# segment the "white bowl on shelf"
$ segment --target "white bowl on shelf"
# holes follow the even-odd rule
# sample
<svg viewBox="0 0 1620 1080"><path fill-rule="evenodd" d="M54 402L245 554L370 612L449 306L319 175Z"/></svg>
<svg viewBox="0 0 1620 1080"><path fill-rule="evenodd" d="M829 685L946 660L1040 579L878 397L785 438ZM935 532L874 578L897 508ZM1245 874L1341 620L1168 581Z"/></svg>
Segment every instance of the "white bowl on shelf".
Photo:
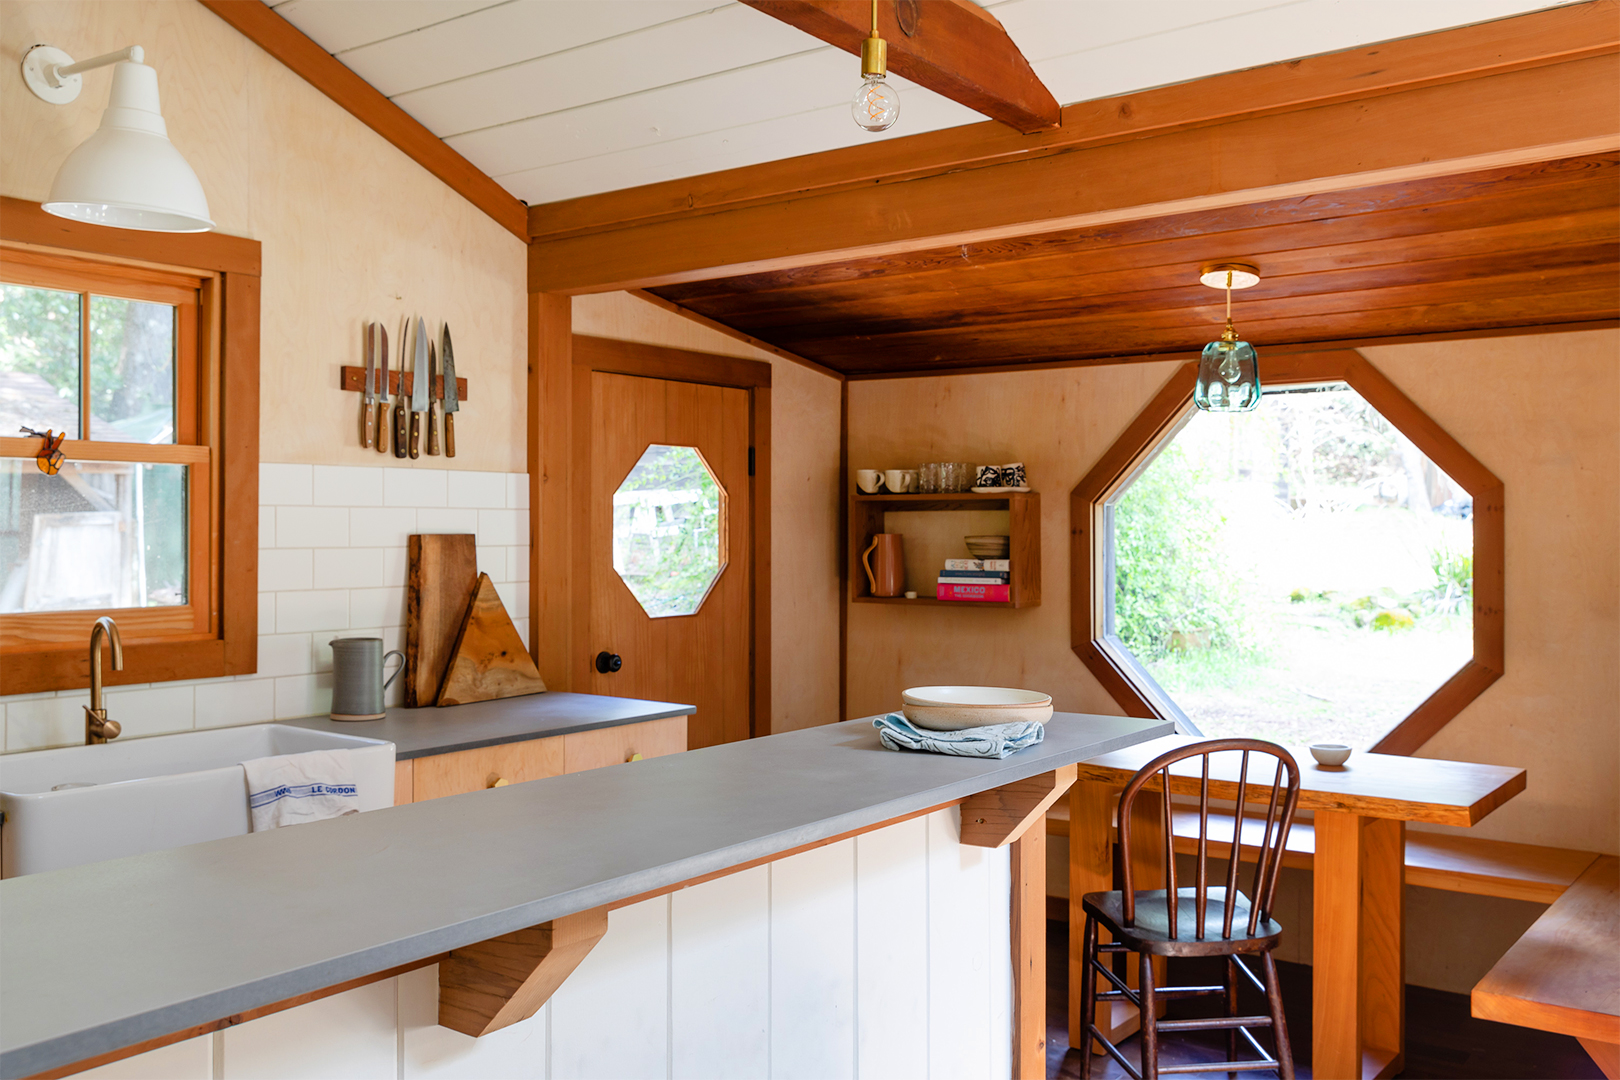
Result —
<svg viewBox="0 0 1620 1080"><path fill-rule="evenodd" d="M1053 712L1052 696L1036 691L1013 688L982 686L929 686L906 689L902 694L902 714L918 728L946 731L1027 721L1048 722Z"/></svg>

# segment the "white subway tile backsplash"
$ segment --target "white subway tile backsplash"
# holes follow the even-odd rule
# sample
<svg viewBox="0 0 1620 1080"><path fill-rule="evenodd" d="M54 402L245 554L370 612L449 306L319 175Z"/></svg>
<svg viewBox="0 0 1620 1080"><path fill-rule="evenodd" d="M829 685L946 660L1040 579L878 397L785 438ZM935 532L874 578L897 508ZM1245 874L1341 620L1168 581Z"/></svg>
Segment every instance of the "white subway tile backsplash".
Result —
<svg viewBox="0 0 1620 1080"><path fill-rule="evenodd" d="M257 632L261 635L275 633L276 602L274 593L261 592L258 599L258 609Z"/></svg>
<svg viewBox="0 0 1620 1080"><path fill-rule="evenodd" d="M260 506L309 505L312 500L312 466L305 464L291 464L261 463L259 496Z"/></svg>
<svg viewBox="0 0 1620 1080"><path fill-rule="evenodd" d="M258 639L257 676L278 676L310 673L314 671L311 649L311 635L307 633L261 635Z"/></svg>
<svg viewBox="0 0 1620 1080"><path fill-rule="evenodd" d="M524 510L478 510L478 544L483 545L526 545L528 541L528 515Z"/></svg>
<svg viewBox="0 0 1620 1080"><path fill-rule="evenodd" d="M384 470L384 505L399 507L443 507L447 505L447 475L445 470L421 468L394 468Z"/></svg>
<svg viewBox="0 0 1620 1080"><path fill-rule="evenodd" d="M352 625L369 626L395 626L404 624L406 607L405 589L402 585L379 588L350 590L349 595L350 620Z"/></svg>
<svg viewBox="0 0 1620 1080"><path fill-rule="evenodd" d="M408 574L408 549L404 545L377 549L381 553L380 564L382 568L382 580L384 584L396 584L405 582Z"/></svg>
<svg viewBox="0 0 1620 1080"><path fill-rule="evenodd" d="M309 590L312 586L312 551L307 548L278 548L261 551L259 561L259 587L261 592L270 591Z"/></svg>
<svg viewBox="0 0 1620 1080"><path fill-rule="evenodd" d="M276 512L274 507L261 505L259 509L259 536L258 545L260 549L268 549L276 546Z"/></svg>
<svg viewBox="0 0 1620 1080"><path fill-rule="evenodd" d="M468 508L443 508L437 509L425 508L417 511L418 521L417 532L425 534L474 534L478 533L479 515L486 512Z"/></svg>
<svg viewBox="0 0 1620 1080"><path fill-rule="evenodd" d="M280 507L277 512L277 548L347 547L350 543L350 509L337 507Z"/></svg>
<svg viewBox="0 0 1620 1080"><path fill-rule="evenodd" d="M377 467L315 465L313 469L313 504L323 506L340 506L351 507L383 505L384 471Z"/></svg>
<svg viewBox="0 0 1620 1080"><path fill-rule="evenodd" d="M58 696L7 701L6 752L78 744L84 742L84 707L88 699L81 691L70 697Z"/></svg>
<svg viewBox="0 0 1620 1080"><path fill-rule="evenodd" d="M417 522L417 511L413 508L385 508L367 509L358 508L350 510L350 543L357 547L394 547L404 550L409 535L418 531Z"/></svg>
<svg viewBox="0 0 1620 1080"><path fill-rule="evenodd" d="M477 568L478 572L488 574L492 580L498 583L508 579L507 549L499 546L478 544L476 548Z"/></svg>
<svg viewBox="0 0 1620 1080"><path fill-rule="evenodd" d="M506 474L506 507L510 509L529 509L530 478L527 473Z"/></svg>
<svg viewBox="0 0 1620 1080"><path fill-rule="evenodd" d="M196 687L195 715L197 728L232 726L269 721L275 719L275 679L266 677L213 683Z"/></svg>
<svg viewBox="0 0 1620 1080"><path fill-rule="evenodd" d="M313 555L313 585L309 586L317 589L378 587L388 583L385 573L385 553L390 549L378 548L331 548L314 550Z"/></svg>
<svg viewBox="0 0 1620 1080"><path fill-rule="evenodd" d="M275 679L275 719L290 719L330 713L332 696L332 677L329 671L325 673L283 677Z"/></svg>
<svg viewBox="0 0 1620 1080"><path fill-rule="evenodd" d="M506 508L506 475L498 473L466 472L450 472L447 477L448 493L448 505L452 507Z"/></svg>
<svg viewBox="0 0 1620 1080"><path fill-rule="evenodd" d="M276 632L281 633L296 633L314 631L343 630L349 626L349 593L345 590L314 590L305 592L276 593Z"/></svg>
<svg viewBox="0 0 1620 1080"><path fill-rule="evenodd" d="M527 583L507 582L496 584L496 590L509 615L514 619L528 617L528 597L529 589Z"/></svg>
<svg viewBox="0 0 1620 1080"><path fill-rule="evenodd" d="M190 685L173 685L159 683L143 689L131 690L112 688L106 691L105 704L109 717L119 722L125 735L136 737L193 729L194 723L195 687ZM88 694L81 701L88 703Z"/></svg>
<svg viewBox="0 0 1620 1080"><path fill-rule="evenodd" d="M528 546L514 546L507 549L509 562L507 580L525 582L530 580L530 554Z"/></svg>

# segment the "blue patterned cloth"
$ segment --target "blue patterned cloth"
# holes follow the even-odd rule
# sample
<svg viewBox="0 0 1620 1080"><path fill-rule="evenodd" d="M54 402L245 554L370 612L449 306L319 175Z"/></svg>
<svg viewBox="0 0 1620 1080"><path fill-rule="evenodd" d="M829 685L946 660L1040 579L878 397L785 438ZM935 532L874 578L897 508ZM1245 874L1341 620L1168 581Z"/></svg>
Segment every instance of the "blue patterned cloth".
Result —
<svg viewBox="0 0 1620 1080"><path fill-rule="evenodd" d="M895 712L875 718L872 725L879 730L882 745L891 750L912 750L957 756L1002 759L1017 751L1040 743L1044 737L1045 726L1035 720L950 731L923 730L913 726L901 713Z"/></svg>

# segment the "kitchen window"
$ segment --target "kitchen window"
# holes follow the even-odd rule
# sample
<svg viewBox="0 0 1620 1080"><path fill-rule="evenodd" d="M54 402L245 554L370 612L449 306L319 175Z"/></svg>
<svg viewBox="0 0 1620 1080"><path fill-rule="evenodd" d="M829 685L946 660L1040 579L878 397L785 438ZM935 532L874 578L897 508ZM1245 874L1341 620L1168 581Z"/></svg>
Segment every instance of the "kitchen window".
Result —
<svg viewBox="0 0 1620 1080"><path fill-rule="evenodd" d="M126 649L126 670L108 681L143 682L252 672L256 668L257 426L257 243L207 234L195 238L100 228L47 218L35 205L6 199L0 234L0 694L84 686L89 628L101 614L117 620ZM21 428L65 434L64 459L53 474L35 461L45 441Z"/></svg>

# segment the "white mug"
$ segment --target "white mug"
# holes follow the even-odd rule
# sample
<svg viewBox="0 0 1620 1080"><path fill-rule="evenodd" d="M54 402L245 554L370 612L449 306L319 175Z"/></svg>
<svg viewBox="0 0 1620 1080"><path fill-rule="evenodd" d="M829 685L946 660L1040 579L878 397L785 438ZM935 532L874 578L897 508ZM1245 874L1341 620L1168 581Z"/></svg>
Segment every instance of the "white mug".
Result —
<svg viewBox="0 0 1620 1080"><path fill-rule="evenodd" d="M890 493L905 493L908 489L907 480L905 471L900 469L889 469L884 472L884 481Z"/></svg>
<svg viewBox="0 0 1620 1080"><path fill-rule="evenodd" d="M876 470L866 469L856 470L856 482L858 487L862 492L870 494L877 492L882 481L882 474Z"/></svg>

